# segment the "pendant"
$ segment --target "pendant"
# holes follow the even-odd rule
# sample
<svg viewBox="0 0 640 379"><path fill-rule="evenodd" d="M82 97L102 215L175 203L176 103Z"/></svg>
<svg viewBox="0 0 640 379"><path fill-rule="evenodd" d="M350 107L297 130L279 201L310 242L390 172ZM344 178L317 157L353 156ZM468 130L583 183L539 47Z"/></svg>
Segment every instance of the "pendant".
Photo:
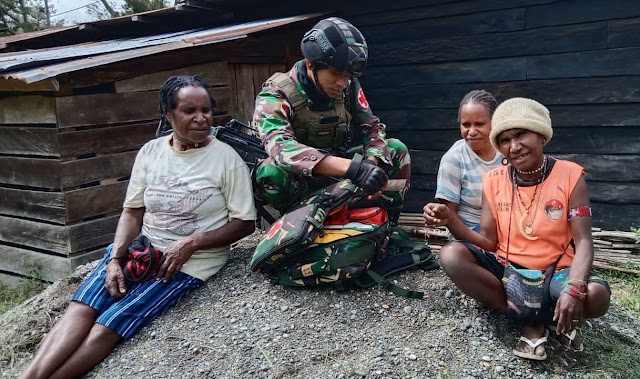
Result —
<svg viewBox="0 0 640 379"><path fill-rule="evenodd" d="M533 229L529 226L528 225L525 229L524 225L526 216L526 213L521 216L519 224L519 230L523 237L529 240L536 240L539 238L536 236L532 236Z"/></svg>

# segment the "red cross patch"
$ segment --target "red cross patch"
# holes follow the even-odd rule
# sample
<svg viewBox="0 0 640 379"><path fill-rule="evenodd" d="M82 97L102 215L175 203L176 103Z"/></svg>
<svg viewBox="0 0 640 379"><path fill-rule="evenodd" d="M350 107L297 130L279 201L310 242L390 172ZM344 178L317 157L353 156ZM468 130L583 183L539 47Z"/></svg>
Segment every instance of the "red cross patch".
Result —
<svg viewBox="0 0 640 379"><path fill-rule="evenodd" d="M357 98L358 102L362 108L369 108L369 105L367 100L361 87L358 92L358 94Z"/></svg>
<svg viewBox="0 0 640 379"><path fill-rule="evenodd" d="M291 117L290 108L285 102L280 102L280 106L283 113L285 117L289 118Z"/></svg>

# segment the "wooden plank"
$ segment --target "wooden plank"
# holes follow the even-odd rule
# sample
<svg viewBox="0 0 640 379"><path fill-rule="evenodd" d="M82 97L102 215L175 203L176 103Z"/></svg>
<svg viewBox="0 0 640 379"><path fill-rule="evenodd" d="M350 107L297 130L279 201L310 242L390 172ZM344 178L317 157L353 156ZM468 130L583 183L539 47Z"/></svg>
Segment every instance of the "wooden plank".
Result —
<svg viewBox="0 0 640 379"><path fill-rule="evenodd" d="M133 92L155 90L160 89L165 80L174 75L198 75L209 84L213 86L225 86L229 84L229 78L226 62L211 62L204 64L179 68L173 70L169 70L138 76L133 78L115 82L115 87L116 93Z"/></svg>
<svg viewBox="0 0 640 379"><path fill-rule="evenodd" d="M394 131L393 137L402 140L412 151L414 150L447 151L453 144L453 143L461 138L459 128L453 126L447 129L427 130L406 130ZM418 162L422 162L421 160L417 160ZM414 161L413 156L411 161Z"/></svg>
<svg viewBox="0 0 640 379"><path fill-rule="evenodd" d="M606 204L602 203L592 203L593 217L593 225L604 229L615 230L629 231L631 226L638 227L640 223L637 216L640 212L640 206L636 205Z"/></svg>
<svg viewBox="0 0 640 379"><path fill-rule="evenodd" d="M626 183L604 182L600 182L589 180L591 176L587 175L588 182L587 183L591 201L596 202L614 204L640 205L640 183Z"/></svg>
<svg viewBox="0 0 640 379"><path fill-rule="evenodd" d="M412 163L412 175L421 174L428 174L430 175L437 174L438 169L440 160L445 152L443 151L412 150L410 150L410 154Z"/></svg>
<svg viewBox="0 0 640 379"><path fill-rule="evenodd" d="M113 126L104 128L67 132L63 129L59 135L60 145L60 154L65 157L82 155L91 153L95 154L112 153L135 149L139 149L142 145L155 137L155 132L157 128L157 121L121 126Z"/></svg>
<svg viewBox="0 0 640 379"><path fill-rule="evenodd" d="M403 203L403 212L409 212L422 213L422 209L426 203L435 201L435 191L416 189L411 188L409 191Z"/></svg>
<svg viewBox="0 0 640 379"><path fill-rule="evenodd" d="M65 206L62 192L51 192L24 190L0 187L0 214L49 221L63 225L65 222Z"/></svg>
<svg viewBox="0 0 640 379"><path fill-rule="evenodd" d="M608 47L611 48L632 47L636 47L640 46L640 33L637 32L640 30L640 17L618 20L608 20Z"/></svg>
<svg viewBox="0 0 640 379"><path fill-rule="evenodd" d="M81 95L56 98L56 103L58 118L58 127L62 128L92 125L104 125L118 123L123 123L158 119L157 106L159 91L131 92L130 93ZM217 110L227 110L230 104L230 89L225 87L211 89L211 93L217 103Z"/></svg>
<svg viewBox="0 0 640 379"><path fill-rule="evenodd" d="M553 138L545 148L545 152L552 154L633 154L637 155L640 151L640 126L626 126L624 127L598 127L572 128L554 128L554 133Z"/></svg>
<svg viewBox="0 0 640 379"><path fill-rule="evenodd" d="M42 279L51 282L68 275L72 272L69 260L65 257L53 255L31 250L4 245L0 244L0 271L10 272L14 274L25 275L29 274L29 268L34 266L38 268Z"/></svg>
<svg viewBox="0 0 640 379"><path fill-rule="evenodd" d="M0 124L54 124L57 122L54 98L49 97L39 96L12 96L8 97L0 98Z"/></svg>
<svg viewBox="0 0 640 379"><path fill-rule="evenodd" d="M545 26L571 24L610 19L634 17L640 15L640 2L623 0L570 0L550 4L531 7L527 9L526 24L528 28L536 28Z"/></svg>
<svg viewBox="0 0 640 379"><path fill-rule="evenodd" d="M61 175L62 188L69 188L109 178L123 178L129 176L137 153L136 151L122 153L85 159L80 159L61 163Z"/></svg>
<svg viewBox="0 0 640 379"><path fill-rule="evenodd" d="M510 0L508 3L503 0L486 0L482 1L472 0L466 1L440 1L434 2L430 5L422 0L412 7L406 6L403 7L397 6L395 10L388 10L384 12L376 11L367 7L359 9L358 15L349 17L349 20L355 25L363 29L368 25L374 25L382 23L400 23L412 20L423 19L442 18L446 19L449 16L461 15L495 10L509 8L514 8L554 2L557 0ZM390 2L386 6L392 6L396 2ZM344 8L340 10L344 13ZM364 38L369 38L366 34Z"/></svg>
<svg viewBox="0 0 640 379"><path fill-rule="evenodd" d="M29 127L10 126L6 127L0 127L0 152L3 154L12 154L50 156L60 156L60 144L58 138L58 130L53 128Z"/></svg>
<svg viewBox="0 0 640 379"><path fill-rule="evenodd" d="M120 215L119 214L98 219L83 222L68 226L69 244L69 252L73 253L89 249L93 249L98 246L102 246L113 242L115 232Z"/></svg>
<svg viewBox="0 0 640 379"><path fill-rule="evenodd" d="M238 91L238 83L236 71L236 64L227 64L228 71L230 79L230 83L231 95L229 111L233 118L238 118L239 106L239 99L237 89Z"/></svg>
<svg viewBox="0 0 640 379"><path fill-rule="evenodd" d="M102 247L97 249L86 252L77 253L73 254L69 257L69 262L71 270L75 270L78 266L86 264L102 258L106 251L106 247Z"/></svg>
<svg viewBox="0 0 640 379"><path fill-rule="evenodd" d="M620 155L600 155L578 154L557 154L556 157L573 161L584 167L587 174L587 181L594 181L617 182L635 183L640 182L640 173L637 169L638 154Z"/></svg>
<svg viewBox="0 0 640 379"><path fill-rule="evenodd" d="M50 78L31 83L26 83L22 80L11 78L0 78L0 91L5 92L51 92L56 91L60 88L58 81L54 78Z"/></svg>
<svg viewBox="0 0 640 379"><path fill-rule="evenodd" d="M270 64L269 67L269 71L270 75L271 75L278 72L286 72L287 70L287 66L286 68L284 64Z"/></svg>
<svg viewBox="0 0 640 379"><path fill-rule="evenodd" d="M127 188L128 181L124 181L111 184L69 191L64 193L64 203L67 214L67 221L71 222L100 215L121 211Z"/></svg>
<svg viewBox="0 0 640 379"><path fill-rule="evenodd" d="M640 76L623 76L621 77L604 77L546 80L531 80L500 83L468 84L440 84L367 90L367 96L374 110L403 110L430 108L457 108L462 97L472 89L483 88L494 94L499 101L513 97L522 96L535 99L546 105L625 103L640 102Z"/></svg>
<svg viewBox="0 0 640 379"><path fill-rule="evenodd" d="M529 57L527 59L527 78L534 79L604 76L635 75L640 74L640 68L634 64L629 64L629 62L637 62L640 58L640 48L635 47L633 48L614 49L578 52L567 54L557 54Z"/></svg>
<svg viewBox="0 0 640 379"><path fill-rule="evenodd" d="M466 61L419 65L413 65L374 67L367 68L361 80L364 89L381 88L427 84L454 83L478 83L526 80L526 57L521 57L511 58L491 59L476 61Z"/></svg>
<svg viewBox="0 0 640 379"><path fill-rule="evenodd" d="M369 47L371 57L375 57L371 62L371 66L428 63L444 61L473 60L530 55L562 53L606 48L606 22L598 22L573 26L552 27L521 31L501 33L489 33L478 35L448 37L432 39L414 39L410 40L376 44Z"/></svg>
<svg viewBox="0 0 640 379"><path fill-rule="evenodd" d="M60 189L61 184L60 171L60 162L56 160L31 158L8 157L0 156L0 183L5 184L54 189Z"/></svg>
<svg viewBox="0 0 640 379"><path fill-rule="evenodd" d="M262 89L262 84L271 76L270 72L270 68L268 64L254 64L253 77L254 99L255 102L255 98Z"/></svg>
<svg viewBox="0 0 640 379"><path fill-rule="evenodd" d="M7 286L12 287L16 287L20 285L23 281L24 279L19 276L6 274L0 272L0 283Z"/></svg>
<svg viewBox="0 0 640 379"><path fill-rule="evenodd" d="M412 174L411 179L411 191L415 189L418 190L423 190L435 192L437 188L437 171L432 174Z"/></svg>
<svg viewBox="0 0 640 379"><path fill-rule="evenodd" d="M238 112L237 117L240 121L245 122L252 119L255 103L255 98L253 86L253 66L250 64L238 64L236 67L236 95L238 99Z"/></svg>
<svg viewBox="0 0 640 379"><path fill-rule="evenodd" d="M548 105L554 126L567 127L602 126L636 126L640 125L640 114L637 103L622 103L620 104L590 104L559 106Z"/></svg>
<svg viewBox="0 0 640 379"><path fill-rule="evenodd" d="M101 125L158 119L157 108L158 91L112 94L80 95L56 98L56 103L58 115L58 124L59 128L75 127L89 125Z"/></svg>
<svg viewBox="0 0 640 379"><path fill-rule="evenodd" d="M442 129L457 128L458 109L457 108L415 109L417 110L382 110L378 111L376 107L372 107L374 112L387 126L387 134L400 138L398 134L398 130L413 130L436 129Z"/></svg>
<svg viewBox="0 0 640 379"><path fill-rule="evenodd" d="M0 225L3 225L0 229L0 243L2 241L44 250L63 255L69 254L69 235L65 226L59 225L53 225L45 223L14 218L12 217L0 216Z"/></svg>
<svg viewBox="0 0 640 379"><path fill-rule="evenodd" d="M474 13L450 17L409 20L398 23L389 24L386 19L380 23L359 28L365 36L369 45L398 41L404 41L408 39L430 39L451 36L468 35L497 32L506 32L524 29L525 8L513 8L486 12ZM407 9L406 13L412 14L414 9Z"/></svg>

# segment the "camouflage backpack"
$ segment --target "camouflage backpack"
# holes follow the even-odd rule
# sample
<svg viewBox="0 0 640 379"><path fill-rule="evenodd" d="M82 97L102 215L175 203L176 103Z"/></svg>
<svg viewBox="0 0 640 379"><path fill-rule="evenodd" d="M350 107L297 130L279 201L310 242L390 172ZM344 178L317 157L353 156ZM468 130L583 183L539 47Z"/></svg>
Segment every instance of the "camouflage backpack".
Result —
<svg viewBox="0 0 640 379"><path fill-rule="evenodd" d="M422 293L401 288L384 279L392 274L414 267L429 269L437 268L438 264L430 249L423 243L411 241L401 228L389 229L388 216L383 208L376 207L352 209L350 200L358 196L357 188L347 180L325 188L313 194L274 223L264 238L257 247L250 264L251 270L267 274L274 282L289 286L315 286L332 283L339 291L357 287L364 288L379 284L399 295L414 298L422 298Z"/></svg>

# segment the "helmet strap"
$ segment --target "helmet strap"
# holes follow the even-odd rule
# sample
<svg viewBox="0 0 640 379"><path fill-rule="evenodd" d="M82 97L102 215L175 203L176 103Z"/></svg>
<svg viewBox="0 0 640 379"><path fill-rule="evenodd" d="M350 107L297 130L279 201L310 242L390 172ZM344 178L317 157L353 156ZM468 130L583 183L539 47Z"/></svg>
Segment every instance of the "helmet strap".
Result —
<svg viewBox="0 0 640 379"><path fill-rule="evenodd" d="M314 83L320 94L324 95L325 97L329 98L328 94L324 91L319 82L317 76L317 71L318 69L316 65L312 64L311 64L313 79Z"/></svg>

